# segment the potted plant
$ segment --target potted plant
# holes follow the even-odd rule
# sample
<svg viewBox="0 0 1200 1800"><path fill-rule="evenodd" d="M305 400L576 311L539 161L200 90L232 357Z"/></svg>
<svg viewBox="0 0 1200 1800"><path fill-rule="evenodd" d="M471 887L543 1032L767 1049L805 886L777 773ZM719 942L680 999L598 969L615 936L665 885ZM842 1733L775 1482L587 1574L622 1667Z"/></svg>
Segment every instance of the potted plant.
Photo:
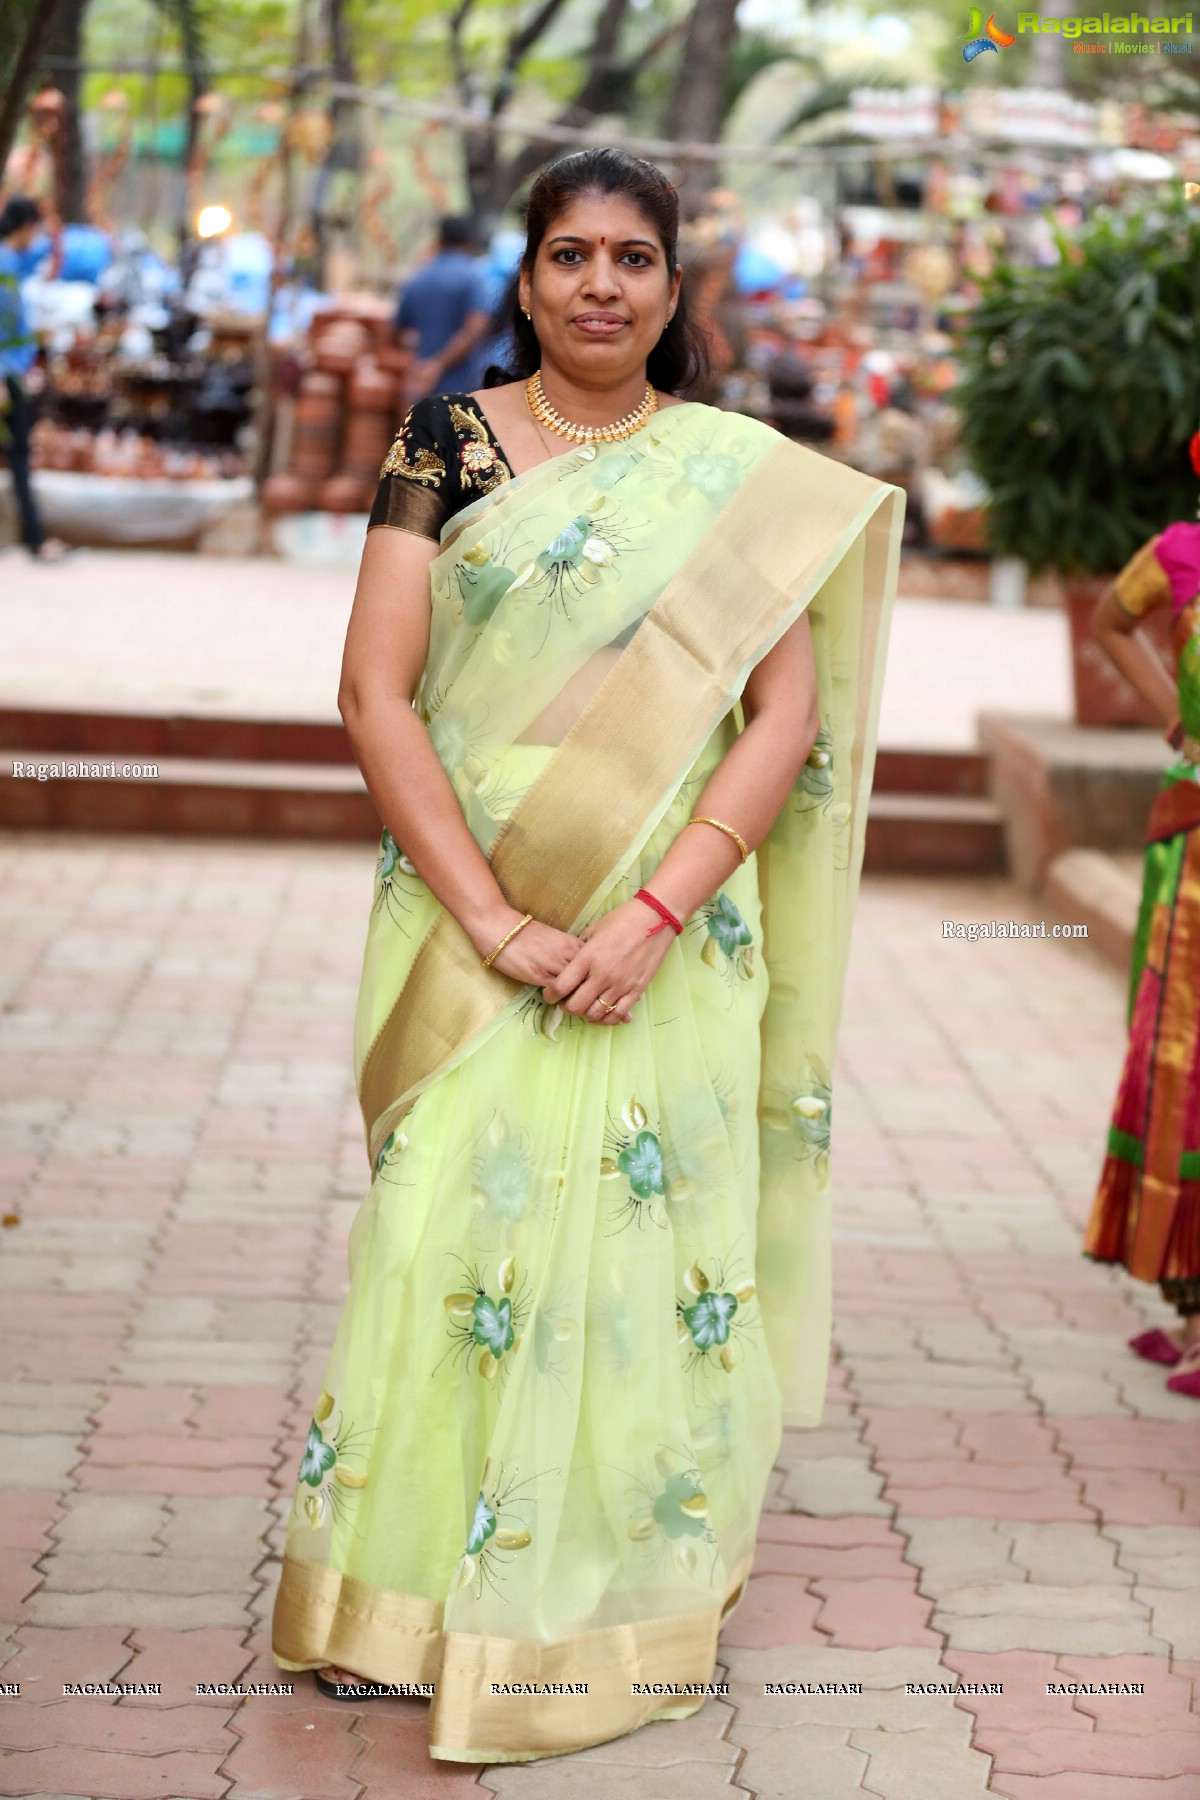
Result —
<svg viewBox="0 0 1200 1800"><path fill-rule="evenodd" d="M989 489L988 538L994 555L1022 557L1033 573L1051 569L1062 577L1070 616L1078 723L1156 722L1090 636L1089 621L1096 597L1139 546L1174 519L1192 517L1198 495L1185 448L1200 419L1200 218L1180 201L1128 216L1099 215L1072 234L1057 230L1058 263L1031 270L1001 263L983 285L980 302L963 326L962 379L956 392L965 457ZM1166 655L1166 618L1153 614L1145 627Z"/></svg>

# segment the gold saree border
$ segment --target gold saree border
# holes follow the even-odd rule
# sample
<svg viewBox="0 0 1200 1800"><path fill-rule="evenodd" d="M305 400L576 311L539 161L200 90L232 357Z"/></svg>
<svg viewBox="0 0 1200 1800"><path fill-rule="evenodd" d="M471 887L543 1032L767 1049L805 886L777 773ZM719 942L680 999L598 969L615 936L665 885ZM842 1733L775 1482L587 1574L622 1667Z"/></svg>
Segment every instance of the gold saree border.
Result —
<svg viewBox="0 0 1200 1800"><path fill-rule="evenodd" d="M867 532L865 559L872 584L884 582L899 553L897 490L782 439L770 446L665 586L632 639L499 832L490 859L497 882L515 906L567 931L654 823L673 773L682 774L710 732L735 702L750 668L788 628L882 508L875 530ZM358 1089L372 1168L383 1144L422 1089L525 992L495 970L485 970L463 928L443 909L420 946L403 986L364 1059ZM868 661L867 710L877 712L883 661L878 644L866 643L859 652ZM856 795L871 772L859 766L852 777ZM865 817L853 823L861 842Z"/></svg>
<svg viewBox="0 0 1200 1800"><path fill-rule="evenodd" d="M443 1604L424 1598L379 1589L334 1569L304 1561L286 1553L272 1623L272 1654L279 1665L299 1670L333 1664L349 1668L366 1680L417 1683L434 1681L440 1669Z"/></svg>
<svg viewBox="0 0 1200 1800"><path fill-rule="evenodd" d="M429 1723L429 1753L436 1759L483 1762L530 1759L575 1751L615 1739L657 1718L686 1716L704 1704L706 1695L633 1694L631 1684L711 1685L721 1626L742 1597L754 1561L750 1551L733 1566L721 1605L699 1611L590 1630L543 1644L442 1630L444 1603L371 1587L362 1581L285 1554L272 1631L272 1659L282 1668L301 1671L331 1664L348 1667L365 1680L399 1684L435 1684ZM586 1694L493 1695L491 1684L568 1683L587 1682Z"/></svg>
<svg viewBox="0 0 1200 1800"><path fill-rule="evenodd" d="M864 858L868 808L878 745L878 729L892 615L890 599L897 591L906 495L901 488L886 486L865 528L858 641L857 710L849 783L852 809L849 855L850 880L845 895L842 917L845 928L841 948L841 971L844 976L849 950L849 927L855 911ZM832 1027L837 1035L844 994L840 988Z"/></svg>

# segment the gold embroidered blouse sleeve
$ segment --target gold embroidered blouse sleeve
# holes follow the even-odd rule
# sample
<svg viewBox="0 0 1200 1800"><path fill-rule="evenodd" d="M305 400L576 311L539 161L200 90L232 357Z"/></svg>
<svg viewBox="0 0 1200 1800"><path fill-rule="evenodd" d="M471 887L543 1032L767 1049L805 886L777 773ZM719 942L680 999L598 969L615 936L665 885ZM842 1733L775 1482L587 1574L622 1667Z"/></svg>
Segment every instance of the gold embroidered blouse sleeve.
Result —
<svg viewBox="0 0 1200 1800"><path fill-rule="evenodd" d="M1135 617L1143 616L1171 599L1171 588L1169 580L1155 553L1158 540L1156 535L1138 550L1116 577L1114 593L1118 605L1128 614Z"/></svg>
<svg viewBox="0 0 1200 1800"><path fill-rule="evenodd" d="M444 445L440 442L435 411L428 398L409 408L398 434L380 468L380 478L367 529L380 525L407 530L436 542L451 510L453 494L453 474L447 463Z"/></svg>

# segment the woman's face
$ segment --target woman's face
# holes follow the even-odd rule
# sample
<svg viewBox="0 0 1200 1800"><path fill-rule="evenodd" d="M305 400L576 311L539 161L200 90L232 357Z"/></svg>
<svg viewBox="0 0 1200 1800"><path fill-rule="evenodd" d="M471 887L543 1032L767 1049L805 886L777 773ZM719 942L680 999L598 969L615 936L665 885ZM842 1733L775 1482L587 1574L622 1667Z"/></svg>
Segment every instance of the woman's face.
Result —
<svg viewBox="0 0 1200 1800"><path fill-rule="evenodd" d="M544 362L587 385L616 385L643 368L677 302L682 271L669 276L665 251L654 225L624 196L586 194L573 201L547 228L531 271L520 271L520 304L530 310Z"/></svg>

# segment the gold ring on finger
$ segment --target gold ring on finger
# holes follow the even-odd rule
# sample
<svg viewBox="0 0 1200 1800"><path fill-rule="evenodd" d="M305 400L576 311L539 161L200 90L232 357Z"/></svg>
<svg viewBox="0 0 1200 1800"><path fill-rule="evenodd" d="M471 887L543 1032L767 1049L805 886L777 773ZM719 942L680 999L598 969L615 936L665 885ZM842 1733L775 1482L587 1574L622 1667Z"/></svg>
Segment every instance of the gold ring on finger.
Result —
<svg viewBox="0 0 1200 1800"><path fill-rule="evenodd" d="M599 999L599 1003L607 1013L611 1013L615 1008L615 1004L611 1004Z"/></svg>

